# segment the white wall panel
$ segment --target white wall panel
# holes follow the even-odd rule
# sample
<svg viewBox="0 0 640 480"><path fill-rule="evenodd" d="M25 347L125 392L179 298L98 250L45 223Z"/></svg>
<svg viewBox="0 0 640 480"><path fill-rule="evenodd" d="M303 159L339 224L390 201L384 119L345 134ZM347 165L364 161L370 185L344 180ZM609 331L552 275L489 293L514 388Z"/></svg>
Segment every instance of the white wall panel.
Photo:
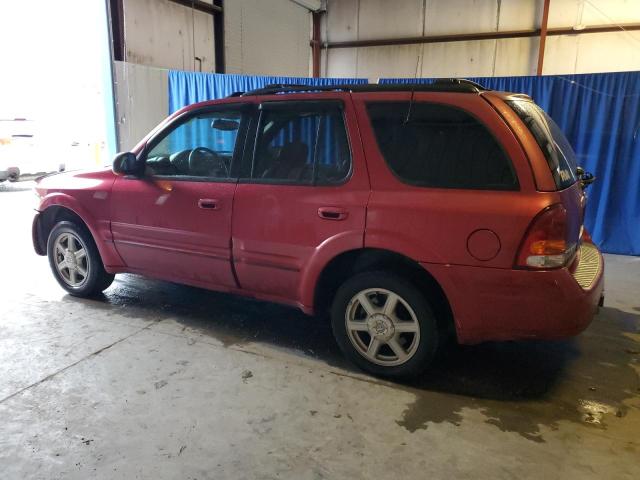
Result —
<svg viewBox="0 0 640 480"><path fill-rule="evenodd" d="M202 58L202 71L213 71L215 63L212 16L206 13L195 11L167 0L124 0L124 12L126 55L125 60L132 63L172 69L191 70L200 70L200 65L193 57Z"/></svg>
<svg viewBox="0 0 640 480"><path fill-rule="evenodd" d="M498 31L505 31L524 30L537 28L540 24L542 13L542 0L500 0L499 15L499 26ZM494 0L496 10L498 10L497 6L498 2ZM554 2L557 0L551 0Z"/></svg>
<svg viewBox="0 0 640 480"><path fill-rule="evenodd" d="M119 151L129 150L134 146L153 128L168 115L168 70L122 62L115 62L114 75L116 95L116 114L119 139Z"/></svg>
<svg viewBox="0 0 640 480"><path fill-rule="evenodd" d="M392 38L422 35L423 25L423 0L397 0L391 2L387 0L360 0L359 10L358 39L363 40L375 38Z"/></svg>
<svg viewBox="0 0 640 480"><path fill-rule="evenodd" d="M549 15L549 28L560 27L573 26L579 23L586 25L599 25L617 23L633 23L640 22L640 1L635 0L552 0Z"/></svg>
<svg viewBox="0 0 640 480"><path fill-rule="evenodd" d="M322 69L326 76L333 77L352 78L357 76L357 65L358 49L354 49L341 48L339 49L323 50L323 68ZM328 71L324 66L324 65L328 65Z"/></svg>
<svg viewBox="0 0 640 480"><path fill-rule="evenodd" d="M497 41L497 45L495 63L495 67L489 76L512 76L535 75L537 70L538 50L539 42L538 38L518 38L516 39L502 39Z"/></svg>
<svg viewBox="0 0 640 480"><path fill-rule="evenodd" d="M544 64L543 73L550 74L577 73L575 69L579 46L578 41L579 36L573 35L569 36L552 36L547 38L545 50Z"/></svg>
<svg viewBox="0 0 640 480"><path fill-rule="evenodd" d="M640 42L637 38L633 40L625 36L615 33L601 33L603 34L584 35L579 37L578 55L576 65L576 73L586 73L596 71L628 71L640 69ZM613 44L616 48L611 48Z"/></svg>
<svg viewBox="0 0 640 480"><path fill-rule="evenodd" d="M225 59L228 73L307 76L309 72L310 50L311 15L307 9L289 0L228 0L225 4ZM172 69L215 71L215 56L212 15L165 0L124 0L126 62ZM202 65L197 61L193 57L202 58Z"/></svg>
<svg viewBox="0 0 640 480"><path fill-rule="evenodd" d="M495 40L478 41L424 44L424 56L422 72L422 77L454 77L477 76L490 76L492 72L495 44Z"/></svg>
<svg viewBox="0 0 640 480"><path fill-rule="evenodd" d="M537 67L539 37L530 38L474 41L427 44L423 46L422 76L487 76L534 75ZM543 0L424 0L425 11L424 22L426 36L532 29L540 28ZM326 28L323 32L323 40L334 41L385 39L421 35L423 0L382 1L378 0L329 0ZM547 37L543 74L582 73L633 70L640 70L640 32L621 32ZM419 45L386 47L368 47L330 50L324 57L323 74L363 76L374 79L378 77L413 77ZM632 23L640 23L640 0L552 0L549 16L549 28Z"/></svg>
<svg viewBox="0 0 640 480"><path fill-rule="evenodd" d="M628 39L622 39L618 33L603 33L597 34L548 37L546 49L543 74L582 73L617 71L631 71L640 69L640 42Z"/></svg>
<svg viewBox="0 0 640 480"><path fill-rule="evenodd" d="M358 36L358 11L359 9L358 0L349 0L345 1L335 0L329 0L327 12L323 17L322 34L323 38L333 42L357 40Z"/></svg>
<svg viewBox="0 0 640 480"><path fill-rule="evenodd" d="M225 54L228 73L305 76L309 75L309 61L311 50L309 44L311 27L310 22L310 14L308 10L288 0L234 0L225 2Z"/></svg>
<svg viewBox="0 0 640 480"><path fill-rule="evenodd" d="M426 35L438 35L458 33L471 33L496 31L497 0L427 0L426 17Z"/></svg>
<svg viewBox="0 0 640 480"><path fill-rule="evenodd" d="M357 56L357 77L361 77L368 78L372 81L377 81L378 78L391 77L414 77L418 67L418 77L420 74L420 67L418 61L422 45L402 45L400 46L372 47L358 49Z"/></svg>
<svg viewBox="0 0 640 480"><path fill-rule="evenodd" d="M233 0L225 2L224 23L225 62L225 66L228 73L242 73L242 61L243 57L242 50L243 45L242 41L243 35L242 28L243 0Z"/></svg>

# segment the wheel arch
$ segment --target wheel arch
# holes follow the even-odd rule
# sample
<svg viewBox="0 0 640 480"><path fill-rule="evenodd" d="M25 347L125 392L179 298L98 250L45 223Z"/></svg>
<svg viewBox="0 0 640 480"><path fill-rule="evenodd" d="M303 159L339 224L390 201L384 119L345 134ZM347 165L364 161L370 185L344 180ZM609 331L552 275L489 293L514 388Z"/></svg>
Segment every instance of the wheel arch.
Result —
<svg viewBox="0 0 640 480"><path fill-rule="evenodd" d="M335 257L325 265L319 276L315 286L313 309L316 313L323 315L327 313L338 288L346 279L356 274L371 271L383 270L395 273L407 279L424 293L433 309L440 329L450 335L457 335L451 306L444 290L436 279L430 272L417 262L406 256L390 250L371 248L362 248L343 252Z"/></svg>
<svg viewBox="0 0 640 480"><path fill-rule="evenodd" d="M38 221L37 236L38 250L41 255L46 255L47 240L51 231L59 222L68 221L78 224L91 231L86 221L77 213L73 210L65 206L59 205L51 205L39 213Z"/></svg>
<svg viewBox="0 0 640 480"><path fill-rule="evenodd" d="M105 266L105 254L103 250L103 245L98 241L96 232L88 221L78 212L66 205L56 204L51 204L41 211L37 219L37 223L34 227L34 241L36 248L36 252L41 255L47 255L47 243L50 232L59 222L65 221L69 221L78 225L86 229L91 236L93 241L96 246L102 262Z"/></svg>

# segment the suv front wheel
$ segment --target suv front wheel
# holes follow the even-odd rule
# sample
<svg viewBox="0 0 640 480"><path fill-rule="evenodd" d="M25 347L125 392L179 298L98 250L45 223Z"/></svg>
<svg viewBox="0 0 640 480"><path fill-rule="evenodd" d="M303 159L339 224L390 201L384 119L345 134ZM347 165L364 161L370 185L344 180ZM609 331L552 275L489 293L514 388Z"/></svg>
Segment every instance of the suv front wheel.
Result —
<svg viewBox="0 0 640 480"><path fill-rule="evenodd" d="M57 224L50 232L47 244L47 251L50 265L56 279L63 288L73 296L88 297L99 293L106 289L113 281L114 275L105 271L98 251L90 232L84 227L68 221L64 221Z"/></svg>
<svg viewBox="0 0 640 480"><path fill-rule="evenodd" d="M332 305L331 316L334 335L344 354L354 363L364 370L376 375L391 377L402 377L415 376L423 372L433 358L437 349L439 337L436 320L428 303L419 290L411 283L399 276L385 271L361 273L349 279L338 289Z"/></svg>

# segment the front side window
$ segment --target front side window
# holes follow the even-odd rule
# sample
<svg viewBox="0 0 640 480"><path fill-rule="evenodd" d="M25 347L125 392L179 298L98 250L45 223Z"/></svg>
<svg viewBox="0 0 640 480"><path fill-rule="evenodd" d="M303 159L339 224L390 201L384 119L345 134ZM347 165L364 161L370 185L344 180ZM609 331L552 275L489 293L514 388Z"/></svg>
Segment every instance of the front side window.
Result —
<svg viewBox="0 0 640 480"><path fill-rule="evenodd" d="M146 159L146 173L151 176L168 177L175 179L186 179L199 178L217 180L229 179L231 175L231 168L234 151L236 147L242 116L239 111L229 111L221 112L217 111L199 114L185 121L166 134L148 153Z"/></svg>
<svg viewBox="0 0 640 480"><path fill-rule="evenodd" d="M423 187L498 190L518 190L518 182L511 162L496 140L479 120L462 110L446 105L422 102L399 102L373 102L366 105L379 148L390 169L404 183Z"/></svg>
<svg viewBox="0 0 640 480"><path fill-rule="evenodd" d="M320 106L317 102L275 102L262 105L251 172L251 179L258 182L269 183L282 183L304 185L332 185L342 183L349 174L351 167L351 156L344 123L341 106L332 101Z"/></svg>

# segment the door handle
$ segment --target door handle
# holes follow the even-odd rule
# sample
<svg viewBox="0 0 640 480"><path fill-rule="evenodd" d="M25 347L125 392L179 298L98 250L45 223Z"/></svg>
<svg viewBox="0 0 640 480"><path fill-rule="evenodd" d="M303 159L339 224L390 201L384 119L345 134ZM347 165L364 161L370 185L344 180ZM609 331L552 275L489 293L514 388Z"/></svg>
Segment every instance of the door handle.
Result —
<svg viewBox="0 0 640 480"><path fill-rule="evenodd" d="M212 199L199 199L198 202L198 207L203 209L207 209L216 210L219 208L219 204L218 200Z"/></svg>
<svg viewBox="0 0 640 480"><path fill-rule="evenodd" d="M348 213L345 209L334 207L320 207L318 210L318 214L320 218L330 220L342 220L347 219Z"/></svg>

